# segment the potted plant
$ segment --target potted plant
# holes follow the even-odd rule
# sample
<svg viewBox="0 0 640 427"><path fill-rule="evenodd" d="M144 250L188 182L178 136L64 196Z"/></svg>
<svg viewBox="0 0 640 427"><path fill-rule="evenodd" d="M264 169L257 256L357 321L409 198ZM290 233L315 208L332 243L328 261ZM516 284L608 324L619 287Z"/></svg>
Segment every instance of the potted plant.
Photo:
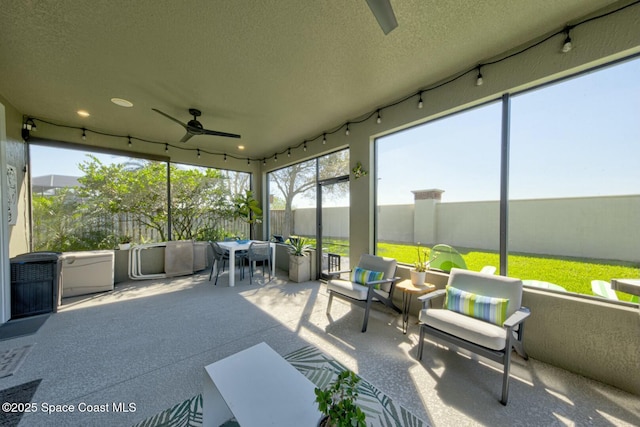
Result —
<svg viewBox="0 0 640 427"><path fill-rule="evenodd" d="M244 195L237 195L234 200L234 216L240 219L249 225L250 232L249 233L249 238L254 237L254 224L261 224L263 212L260 206L260 202L254 198L253 192L249 190L246 190Z"/></svg>
<svg viewBox="0 0 640 427"><path fill-rule="evenodd" d="M315 388L316 401L318 404L318 409L323 415L318 424L319 427L366 427L365 416L364 412L356 405L358 394L357 384L361 379L351 371L347 370L340 373L336 379L328 386L325 389Z"/></svg>
<svg viewBox="0 0 640 427"><path fill-rule="evenodd" d="M127 236L122 236L119 241L118 248L121 250L126 250L130 249L131 245L131 237Z"/></svg>
<svg viewBox="0 0 640 427"><path fill-rule="evenodd" d="M424 285L426 276L426 272L428 267L427 257L427 253L426 249L421 248L418 243L417 252L417 259L414 263L414 267L410 271L411 280L412 284L419 286Z"/></svg>
<svg viewBox="0 0 640 427"><path fill-rule="evenodd" d="M289 250L289 279L297 283L311 280L310 279L310 259L308 255L312 247L303 237L296 237L294 238L289 238L288 248Z"/></svg>

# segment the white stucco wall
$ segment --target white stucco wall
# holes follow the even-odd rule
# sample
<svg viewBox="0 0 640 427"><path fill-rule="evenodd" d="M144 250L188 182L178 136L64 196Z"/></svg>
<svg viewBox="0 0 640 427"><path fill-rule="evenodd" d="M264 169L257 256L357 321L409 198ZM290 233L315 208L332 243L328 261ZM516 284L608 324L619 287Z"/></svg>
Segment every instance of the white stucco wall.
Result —
<svg viewBox="0 0 640 427"><path fill-rule="evenodd" d="M514 252L640 262L640 195L621 196L523 200L514 200L509 203L509 250ZM430 246L437 243L446 243L454 247L499 250L499 201L484 201L477 202L435 203L435 221L434 225L430 214L423 217L424 210L415 209L415 205L390 205L378 207L378 240L395 242L420 243ZM349 207L323 208L325 236L349 239ZM315 209L299 209L294 212L295 222L294 234L315 235ZM423 230L433 225L435 229L435 238L431 240L425 239Z"/></svg>

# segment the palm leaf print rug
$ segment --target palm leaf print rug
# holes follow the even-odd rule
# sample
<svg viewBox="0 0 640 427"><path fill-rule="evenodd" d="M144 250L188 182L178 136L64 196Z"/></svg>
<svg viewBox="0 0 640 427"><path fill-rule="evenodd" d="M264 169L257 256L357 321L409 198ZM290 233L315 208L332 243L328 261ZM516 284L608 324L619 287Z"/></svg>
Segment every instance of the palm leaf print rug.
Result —
<svg viewBox="0 0 640 427"><path fill-rule="evenodd" d="M365 413L367 426L380 427L429 427L428 423L417 417L401 406L395 404L393 400L367 381L362 378L358 385L359 393L358 404ZM283 357L287 361L318 387L322 388L330 384L345 367L313 346L306 346ZM202 427L202 395L199 394L137 424L132 427ZM239 426L234 420L229 420L223 427Z"/></svg>

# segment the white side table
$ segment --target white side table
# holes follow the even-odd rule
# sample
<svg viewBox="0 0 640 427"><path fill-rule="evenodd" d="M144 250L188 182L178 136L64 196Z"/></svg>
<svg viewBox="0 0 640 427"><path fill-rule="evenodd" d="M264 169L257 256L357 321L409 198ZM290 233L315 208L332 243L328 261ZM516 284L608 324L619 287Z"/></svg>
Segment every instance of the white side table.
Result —
<svg viewBox="0 0 640 427"><path fill-rule="evenodd" d="M270 426L285 427L316 426L322 415L318 410L315 401L314 384L266 344L263 342L205 367L206 374L203 395L203 426L219 426L234 417L242 427L263 427Z"/></svg>

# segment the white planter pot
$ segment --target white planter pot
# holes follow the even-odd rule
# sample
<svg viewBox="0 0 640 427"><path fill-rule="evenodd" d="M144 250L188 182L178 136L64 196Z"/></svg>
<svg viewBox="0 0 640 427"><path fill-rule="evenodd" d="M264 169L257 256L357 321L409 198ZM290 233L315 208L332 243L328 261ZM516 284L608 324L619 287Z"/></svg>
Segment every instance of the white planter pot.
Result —
<svg viewBox="0 0 640 427"><path fill-rule="evenodd" d="M411 280L412 284L420 286L420 285L424 285L425 282L426 272L418 272L414 270L410 270L410 272Z"/></svg>
<svg viewBox="0 0 640 427"><path fill-rule="evenodd" d="M310 280L310 256L299 256L289 255L289 278L290 280L298 283L305 282Z"/></svg>
<svg viewBox="0 0 640 427"><path fill-rule="evenodd" d="M130 243L123 243L118 245L120 250L126 250L130 249L131 245Z"/></svg>

